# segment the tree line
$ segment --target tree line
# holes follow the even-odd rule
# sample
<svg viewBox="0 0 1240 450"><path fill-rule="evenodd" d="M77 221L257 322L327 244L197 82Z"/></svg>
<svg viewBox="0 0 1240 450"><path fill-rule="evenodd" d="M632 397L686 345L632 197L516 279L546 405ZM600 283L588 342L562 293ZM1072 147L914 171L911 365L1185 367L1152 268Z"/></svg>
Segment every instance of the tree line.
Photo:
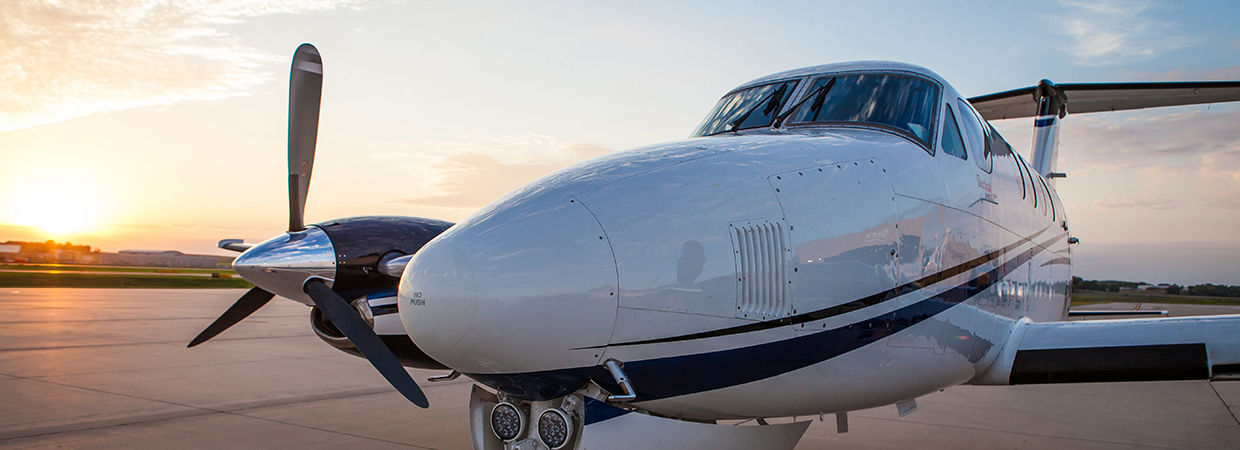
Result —
<svg viewBox="0 0 1240 450"><path fill-rule="evenodd" d="M1166 293L1174 295L1212 296L1221 297L1240 297L1240 286L1218 285L1206 283L1192 286L1183 286L1175 284L1165 286ZM1084 290L1114 292L1119 292L1121 288L1135 289L1140 285L1152 283L1111 280L1086 280L1074 276L1072 284L1073 290Z"/></svg>
<svg viewBox="0 0 1240 450"><path fill-rule="evenodd" d="M61 243L57 243L53 240L49 240L45 242L36 242L14 241L10 240L2 243L4 245L19 245L21 249L21 253L46 253L58 250L62 250L86 252L91 252L91 246L87 245L75 245L70 242Z"/></svg>

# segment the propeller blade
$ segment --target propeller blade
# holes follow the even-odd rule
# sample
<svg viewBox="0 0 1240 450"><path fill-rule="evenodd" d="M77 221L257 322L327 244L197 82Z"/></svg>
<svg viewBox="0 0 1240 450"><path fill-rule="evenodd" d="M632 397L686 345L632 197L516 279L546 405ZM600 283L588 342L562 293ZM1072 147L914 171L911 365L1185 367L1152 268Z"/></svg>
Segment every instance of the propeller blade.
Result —
<svg viewBox="0 0 1240 450"><path fill-rule="evenodd" d="M245 294L209 326L190 342L187 347L191 348L204 342L214 337L244 319L264 305L273 298L274 294L256 286Z"/></svg>
<svg viewBox="0 0 1240 450"><path fill-rule="evenodd" d="M320 109L322 81L322 60L316 48L309 43L298 46L293 59L290 78L288 135L289 187L290 217L289 232L305 230L304 211L314 158Z"/></svg>
<svg viewBox="0 0 1240 450"><path fill-rule="evenodd" d="M389 382L411 402L426 409L430 404L424 394L387 346L380 340L373 330L347 302L318 279L312 279L306 283L305 289L315 303L326 316Z"/></svg>

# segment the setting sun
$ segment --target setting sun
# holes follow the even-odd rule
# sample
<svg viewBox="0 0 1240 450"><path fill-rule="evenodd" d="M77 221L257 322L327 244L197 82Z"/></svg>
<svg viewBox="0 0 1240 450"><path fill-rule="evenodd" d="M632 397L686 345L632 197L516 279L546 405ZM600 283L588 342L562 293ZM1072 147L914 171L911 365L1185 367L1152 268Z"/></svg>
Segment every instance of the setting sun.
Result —
<svg viewBox="0 0 1240 450"><path fill-rule="evenodd" d="M35 227L43 231L51 238L61 238L99 226L100 210L97 192L89 185L80 181L48 181L36 184L29 184L18 192L10 192L0 212L0 216L6 222L13 225Z"/></svg>

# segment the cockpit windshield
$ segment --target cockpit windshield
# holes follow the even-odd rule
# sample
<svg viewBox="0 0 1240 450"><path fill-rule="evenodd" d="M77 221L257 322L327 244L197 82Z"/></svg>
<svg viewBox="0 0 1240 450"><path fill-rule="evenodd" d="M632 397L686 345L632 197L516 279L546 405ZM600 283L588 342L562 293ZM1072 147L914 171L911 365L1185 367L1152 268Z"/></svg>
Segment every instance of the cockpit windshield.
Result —
<svg viewBox="0 0 1240 450"><path fill-rule="evenodd" d="M694 137L706 136L731 131L770 126L788 98L792 93L798 81L793 80L763 85L736 92L726 96L720 101L692 135Z"/></svg>
<svg viewBox="0 0 1240 450"><path fill-rule="evenodd" d="M877 126L905 132L929 147L939 93L939 87L927 80L911 76L887 73L845 74L817 78L806 92L810 97L800 102L788 121L788 126L805 125L848 125Z"/></svg>

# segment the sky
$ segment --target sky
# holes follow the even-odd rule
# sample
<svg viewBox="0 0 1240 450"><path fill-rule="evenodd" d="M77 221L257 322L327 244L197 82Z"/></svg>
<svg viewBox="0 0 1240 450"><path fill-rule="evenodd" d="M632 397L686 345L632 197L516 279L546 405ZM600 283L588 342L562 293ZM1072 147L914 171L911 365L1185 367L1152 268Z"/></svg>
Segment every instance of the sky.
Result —
<svg viewBox="0 0 1240 450"><path fill-rule="evenodd" d="M289 61L298 44L312 42L324 57L324 82L318 148L306 212L308 222L360 215L408 215L455 221L538 176L599 155L686 137L720 97L734 86L770 73L818 64L857 60L894 60L926 66L969 97L1029 86L1044 78L1059 82L1240 80L1240 5L1233 1L948 2L716 1L543 2L351 0L4 0L0 10L0 241L56 239L112 250L170 249L203 254L232 254L214 247L224 237L257 242L282 233L287 223L286 125ZM1058 187L1075 236L1074 273L1087 278L1240 285L1240 105L1227 104L1069 116L1062 127ZM1016 149L1029 157L1032 119L994 122Z"/></svg>

